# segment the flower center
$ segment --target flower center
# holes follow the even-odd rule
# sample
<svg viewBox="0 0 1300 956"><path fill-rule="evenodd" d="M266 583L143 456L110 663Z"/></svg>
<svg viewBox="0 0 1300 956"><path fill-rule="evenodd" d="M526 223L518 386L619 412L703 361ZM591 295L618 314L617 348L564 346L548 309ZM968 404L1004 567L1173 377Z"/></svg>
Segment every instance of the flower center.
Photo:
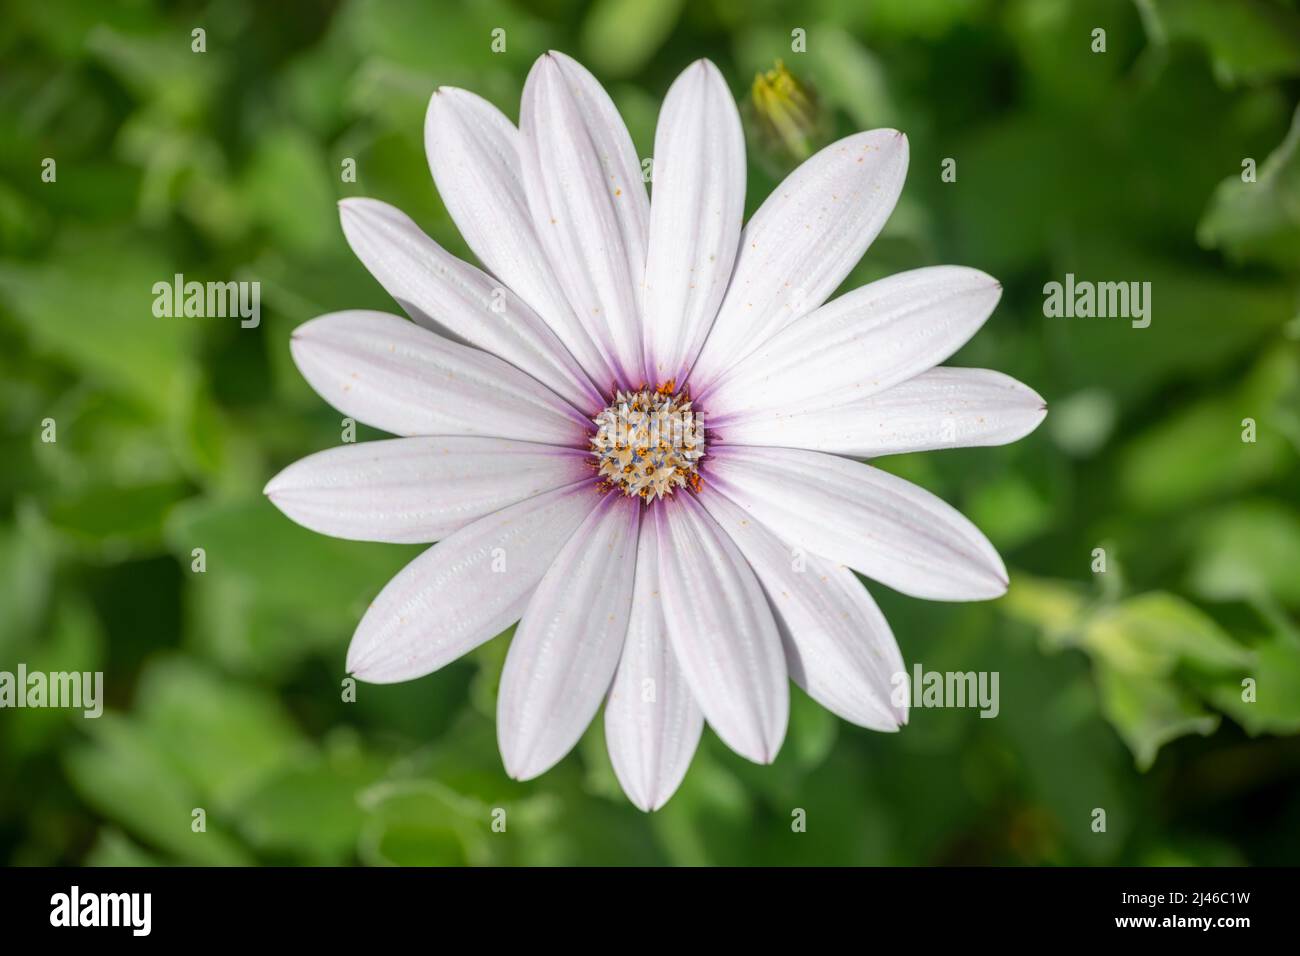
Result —
<svg viewBox="0 0 1300 956"><path fill-rule="evenodd" d="M644 387L637 391L617 391L614 401L592 420L597 428L589 442L599 477L597 487L602 493L618 489L626 496L639 496L646 504L672 495L678 488L686 486L698 491L701 483L697 465L705 453L703 417L693 411L691 402L685 391L678 393L672 380L654 389Z"/></svg>

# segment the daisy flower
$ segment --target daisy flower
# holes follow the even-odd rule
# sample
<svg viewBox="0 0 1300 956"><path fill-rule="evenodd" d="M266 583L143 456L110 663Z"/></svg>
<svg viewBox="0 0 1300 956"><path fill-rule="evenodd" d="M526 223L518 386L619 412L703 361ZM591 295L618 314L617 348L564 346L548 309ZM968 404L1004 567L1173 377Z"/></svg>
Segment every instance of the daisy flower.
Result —
<svg viewBox="0 0 1300 956"><path fill-rule="evenodd" d="M591 74L567 55L542 55L525 81L518 128L483 98L445 86L433 93L424 130L429 163L444 204L482 268L452 257L396 208L365 198L341 202L341 222L351 248L412 320L366 310L327 314L296 328L289 347L310 386L343 414L400 437L324 450L287 467L265 492L294 522L335 537L382 542L435 542L381 590L360 621L347 654L347 671L368 683L402 682L433 672L516 624L498 692L498 742L507 773L521 780L542 774L569 752L602 706L611 763L626 794L642 810L661 808L682 781L706 722L733 751L757 763L773 761L786 733L790 679L842 719L873 730L896 731L908 710L891 702L891 677L905 668L889 626L855 572L915 598L979 601L1004 594L1008 574L993 547L974 525L934 495L860 460L904 451L1008 443L1032 431L1046 414L1041 397L997 371L938 366L972 336L998 303L1000 284L977 270L944 265L902 273L828 300L882 228L900 193L908 161L907 138L892 129L865 131L833 143L795 169L742 228L747 169L739 112L717 67L703 59L687 68L669 89L656 126L651 200L632 141L610 98Z"/></svg>

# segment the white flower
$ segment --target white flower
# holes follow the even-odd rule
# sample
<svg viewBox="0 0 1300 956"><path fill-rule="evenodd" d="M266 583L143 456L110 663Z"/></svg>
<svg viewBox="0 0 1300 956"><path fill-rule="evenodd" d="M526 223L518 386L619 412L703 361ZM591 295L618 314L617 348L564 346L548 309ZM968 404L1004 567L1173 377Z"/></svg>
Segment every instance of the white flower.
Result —
<svg viewBox="0 0 1300 956"><path fill-rule="evenodd" d="M956 602L1002 595L1008 576L994 548L968 520L932 494L855 459L930 448L1004 444L1028 434L1046 414L1038 394L998 372L937 366L968 340L996 306L1001 286L975 269L945 266L907 271L827 301L883 226L903 186L908 140L894 129L862 132L830 145L794 171L742 229L746 168L740 117L718 69L697 61L671 85L657 125L651 203L632 142L608 95L580 64L556 52L539 57L524 87L519 130L482 98L448 87L433 94L426 122L427 156L443 202L487 272L450 256L397 209L369 199L341 203L342 226L355 253L415 321L363 310L323 315L294 331L291 352L307 381L339 411L402 438L328 449L289 466L266 486L272 501L299 524L340 538L437 543L414 560L380 592L358 626L346 659L349 673L376 684L409 680L435 671L518 622L499 690L498 739L507 773L522 780L542 774L569 752L602 705L612 765L630 799L645 811L663 806L682 780L706 721L735 752L762 764L775 758L787 729L788 677L843 719L881 732L898 729L908 712L890 702L891 678L904 664L888 625L853 570L911 596ZM645 428L656 410L689 426L648 440Z"/></svg>

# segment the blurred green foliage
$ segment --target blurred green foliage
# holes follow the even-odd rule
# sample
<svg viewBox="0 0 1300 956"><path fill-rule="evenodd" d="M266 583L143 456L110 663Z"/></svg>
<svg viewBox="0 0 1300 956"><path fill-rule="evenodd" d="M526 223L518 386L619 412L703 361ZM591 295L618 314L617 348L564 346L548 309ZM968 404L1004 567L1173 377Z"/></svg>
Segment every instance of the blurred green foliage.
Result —
<svg viewBox="0 0 1300 956"><path fill-rule="evenodd" d="M57 709L0 711L0 845L9 863L730 863L1294 863L1300 856L1300 261L1300 10L1289 0L699 0L333 0L329 2L6 0L0 10L0 544L0 669L104 670L109 708L98 721ZM597 722L571 758L529 785L506 779L495 748L494 698L507 638L411 685L359 687L355 704L342 701L343 652L366 601L418 549L327 540L291 524L260 497L262 483L290 460L339 442L339 418L303 384L288 358L288 331L317 313L356 306L396 310L345 247L333 200L363 194L399 204L446 248L468 255L432 185L422 153L422 111L436 84L470 87L513 115L531 60L550 46L578 55L607 82L643 155L650 154L658 103L675 74L700 55L716 60L740 99L778 59L816 92L825 137L891 124L911 136L911 176L894 218L845 287L905 268L951 261L992 271L1007 289L996 315L955 363L1001 369L1038 388L1054 409L1043 429L1019 445L896 458L883 463L959 505L989 533L1012 567L1013 591L994 605L932 605L876 590L908 660L931 670L1000 671L1001 714L916 709L902 734L882 736L845 725L796 693L787 743L773 768L749 766L707 734L682 790L662 812L646 817L619 796ZM1083 279L1152 282L1153 324L1138 331L1124 321L1043 318L1042 285L1069 272ZM152 284L180 272L193 279L260 279L263 322L153 317ZM789 165L751 139L751 211ZM793 809L807 810L807 833L791 832ZM207 832L191 832L193 808L205 808ZM807 53L791 51L793 29L806 30ZM493 809L507 810L507 832L492 832ZM206 53L191 52L193 29L206 30ZM1093 832L1093 808L1106 809L1107 832ZM506 51L491 51L493 29L506 29Z"/></svg>

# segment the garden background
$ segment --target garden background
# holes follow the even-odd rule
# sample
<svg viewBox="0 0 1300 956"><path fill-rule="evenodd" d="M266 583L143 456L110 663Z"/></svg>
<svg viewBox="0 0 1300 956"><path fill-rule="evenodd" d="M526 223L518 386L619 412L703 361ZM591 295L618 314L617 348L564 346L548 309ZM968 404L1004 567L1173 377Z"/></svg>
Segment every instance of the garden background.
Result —
<svg viewBox="0 0 1300 956"><path fill-rule="evenodd" d="M0 670L103 670L108 709L97 721L63 710L0 710L0 857L12 864L90 863L1255 864L1300 863L1300 138L1300 8L1286 0L529 0L162 3L91 0L5 0L0 14ZM1044 394L1052 411L1035 435L1008 448L951 450L881 462L955 503L992 538L1012 571L1011 593L993 604L935 605L874 588L911 667L1000 673L1000 715L916 708L901 734L879 735L844 724L795 693L789 735L774 767L756 767L729 753L709 731L681 790L662 812L645 816L618 793L598 722L561 766L527 785L506 778L495 746L494 695L507 643L502 637L445 670L404 686L359 685L355 703L341 699L345 647L367 601L419 548L334 541L295 526L260 496L265 481L291 460L340 442L340 417L309 391L288 357L290 329L319 313L361 306L398 311L345 246L334 201L361 194L399 205L448 250L468 256L431 182L422 149L423 112L439 83L483 93L513 117L530 63L548 47L575 54L608 85L643 156L650 155L658 104L674 76L698 56L714 59L743 105L750 150L750 212L804 151L861 128L896 126L911 137L911 171L897 211L845 288L901 269L952 262L990 271L1007 290L991 321L953 363L1001 369ZM1043 316L1043 285L1069 273L1082 280L1152 282L1152 323ZM153 316L153 286L173 277L261 281L262 322ZM796 138L771 135L772 106L750 96L755 77L781 62L816 99ZM491 831L494 807L507 809L507 832ZM205 30L206 53L192 52L193 29Z"/></svg>

